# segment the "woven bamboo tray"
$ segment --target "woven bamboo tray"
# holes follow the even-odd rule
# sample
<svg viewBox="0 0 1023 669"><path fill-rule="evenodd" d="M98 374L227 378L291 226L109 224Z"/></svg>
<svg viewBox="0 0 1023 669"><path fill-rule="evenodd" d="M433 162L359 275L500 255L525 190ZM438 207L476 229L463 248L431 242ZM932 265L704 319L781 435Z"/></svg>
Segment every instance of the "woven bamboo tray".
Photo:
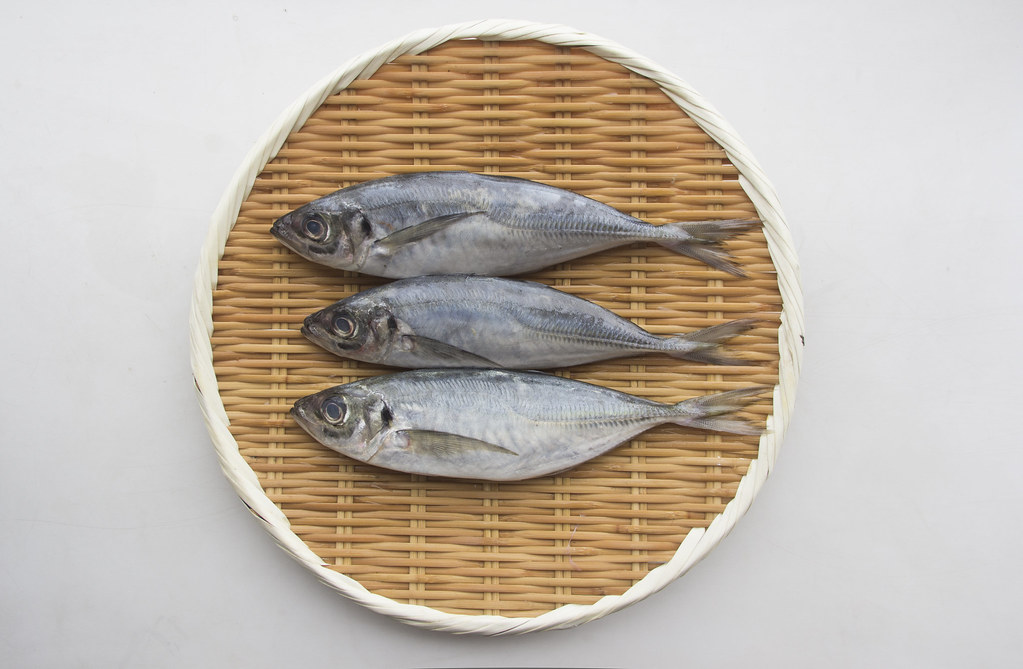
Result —
<svg viewBox="0 0 1023 669"><path fill-rule="evenodd" d="M565 27L489 20L416 33L346 64L288 109L241 167L216 213L197 278L192 317L193 364L200 401L225 472L256 516L288 551L333 587L370 608L431 629L494 634L573 626L625 606L662 587L694 564L727 533L752 500L776 456L796 384L802 316L795 259L775 196L754 161L724 120L678 79L618 45ZM758 383L776 388L746 414L769 429L762 438L711 434L670 425L658 428L560 476L502 484L411 476L358 463L314 443L286 413L295 399L321 389L389 370L333 357L306 341L298 332L304 315L384 280L315 266L291 253L269 235L270 223L287 211L344 186L397 173L458 169L523 177L582 193L650 222L761 217L765 227L727 245L749 277L735 278L657 246L636 244L569 262L526 277L594 301L658 334L676 333L753 315L761 326L732 342L755 365L739 367L707 366L654 355L571 368L564 375L666 402Z"/></svg>

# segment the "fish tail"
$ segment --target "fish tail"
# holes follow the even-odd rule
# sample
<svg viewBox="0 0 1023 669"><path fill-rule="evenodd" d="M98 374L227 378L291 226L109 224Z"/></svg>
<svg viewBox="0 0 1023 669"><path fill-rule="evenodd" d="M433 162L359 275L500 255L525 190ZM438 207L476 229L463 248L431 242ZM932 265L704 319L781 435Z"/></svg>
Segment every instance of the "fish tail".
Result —
<svg viewBox="0 0 1023 669"><path fill-rule="evenodd" d="M748 276L733 260L731 256L722 246L723 242L737 235L759 226L761 222L757 220L730 219L718 221L676 222L664 224L661 229L675 236L654 240L661 245L674 251L705 263L712 267L740 277Z"/></svg>
<svg viewBox="0 0 1023 669"><path fill-rule="evenodd" d="M664 352L676 358L719 365L751 365L753 361L732 355L722 347L721 343L754 328L758 319L752 318L735 320L674 337L665 341L666 346L672 347Z"/></svg>
<svg viewBox="0 0 1023 669"><path fill-rule="evenodd" d="M758 396L771 389L768 385L753 387L713 394L682 401L673 406L679 415L672 422L689 427L745 435L759 435L764 431L761 427L732 414L757 401Z"/></svg>

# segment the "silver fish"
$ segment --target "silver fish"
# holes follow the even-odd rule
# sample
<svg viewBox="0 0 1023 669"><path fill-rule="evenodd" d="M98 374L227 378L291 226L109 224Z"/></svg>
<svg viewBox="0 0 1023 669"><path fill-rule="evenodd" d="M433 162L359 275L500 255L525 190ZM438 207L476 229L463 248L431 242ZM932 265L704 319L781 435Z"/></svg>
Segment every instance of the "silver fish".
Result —
<svg viewBox="0 0 1023 669"><path fill-rule="evenodd" d="M525 370L562 367L650 352L663 352L678 358L721 364L750 364L723 351L718 343L753 328L756 319L742 319L677 336L659 337L597 305L539 283L469 275L443 275L403 279L353 295L307 317L301 332L315 343L340 356L380 364L411 368L444 367L499 367Z"/></svg>
<svg viewBox="0 0 1023 669"><path fill-rule="evenodd" d="M414 474L493 480L520 480L560 472L592 458L654 426L666 423L747 435L761 434L760 428L730 414L752 403L767 387L753 387L695 398L673 404L664 404L598 386L541 373L486 369L442 369L409 371L373 377L318 392L297 401L290 412L300 426L323 445L362 462Z"/></svg>
<svg viewBox="0 0 1023 669"><path fill-rule="evenodd" d="M758 225L760 221L736 220L667 223L657 227L571 191L517 178L459 172L424 172L383 178L344 188L301 207L277 220L270 231L279 241L303 257L331 267L384 277L399 278L432 274L467 273L496 276L521 274L598 251L634 242L653 242L735 275L745 276L721 245L724 240Z"/></svg>

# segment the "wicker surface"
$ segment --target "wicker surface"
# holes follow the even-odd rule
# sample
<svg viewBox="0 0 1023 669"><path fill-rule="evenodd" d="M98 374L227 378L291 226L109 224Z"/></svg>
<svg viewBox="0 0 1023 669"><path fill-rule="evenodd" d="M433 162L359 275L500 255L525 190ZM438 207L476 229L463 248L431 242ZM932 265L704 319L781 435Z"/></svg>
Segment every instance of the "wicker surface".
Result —
<svg viewBox="0 0 1023 669"><path fill-rule="evenodd" d="M566 604L591 604L604 595L621 594L658 565L670 559L691 528L706 527L725 508L758 450L757 438L713 435L674 426L660 427L562 476L500 484L415 477L356 463L313 442L286 414L295 399L320 389L387 370L333 357L303 339L298 330L304 315L383 280L326 269L298 258L269 236L270 223L283 213L340 187L396 173L437 169L459 169L519 176L574 190L651 222L757 216L723 151L648 79L586 51L536 42L483 42L459 40L393 62L329 98L285 144L257 178L228 237L213 294L213 363L232 435L269 498L281 508L295 534L330 567L353 578L375 594L452 613L532 617ZM564 374L668 403L713 391L777 382L779 290L764 236L757 231L728 244L749 277L736 279L654 245L633 245L591 256L528 276L603 305L658 334L676 333L753 315L763 325L733 343L755 366L718 368L652 355L574 368ZM772 411L770 397L751 408L748 418L761 419Z"/></svg>

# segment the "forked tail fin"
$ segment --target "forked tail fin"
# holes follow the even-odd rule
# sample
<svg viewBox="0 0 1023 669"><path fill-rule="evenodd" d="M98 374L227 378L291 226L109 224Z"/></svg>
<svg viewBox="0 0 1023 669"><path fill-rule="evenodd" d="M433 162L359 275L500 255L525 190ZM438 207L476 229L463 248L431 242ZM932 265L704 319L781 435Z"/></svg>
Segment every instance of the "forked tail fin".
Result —
<svg viewBox="0 0 1023 669"><path fill-rule="evenodd" d="M747 318L728 322L674 337L665 341L665 345L672 347L664 352L676 358L721 365L751 365L753 361L737 357L729 353L719 344L755 327L757 319Z"/></svg>
<svg viewBox="0 0 1023 669"><path fill-rule="evenodd" d="M720 432L725 432L744 435L760 435L764 429L741 418L731 415L756 401L758 396L771 389L771 386L757 386L699 397L677 403L673 406L680 414L674 422L680 425Z"/></svg>
<svg viewBox="0 0 1023 669"><path fill-rule="evenodd" d="M665 224L661 227L675 232L685 233L681 238L665 238L654 240L661 245L683 255L691 257L730 274L741 277L747 276L722 246L722 242L761 225L761 221L757 220L732 219L719 221L677 222Z"/></svg>

